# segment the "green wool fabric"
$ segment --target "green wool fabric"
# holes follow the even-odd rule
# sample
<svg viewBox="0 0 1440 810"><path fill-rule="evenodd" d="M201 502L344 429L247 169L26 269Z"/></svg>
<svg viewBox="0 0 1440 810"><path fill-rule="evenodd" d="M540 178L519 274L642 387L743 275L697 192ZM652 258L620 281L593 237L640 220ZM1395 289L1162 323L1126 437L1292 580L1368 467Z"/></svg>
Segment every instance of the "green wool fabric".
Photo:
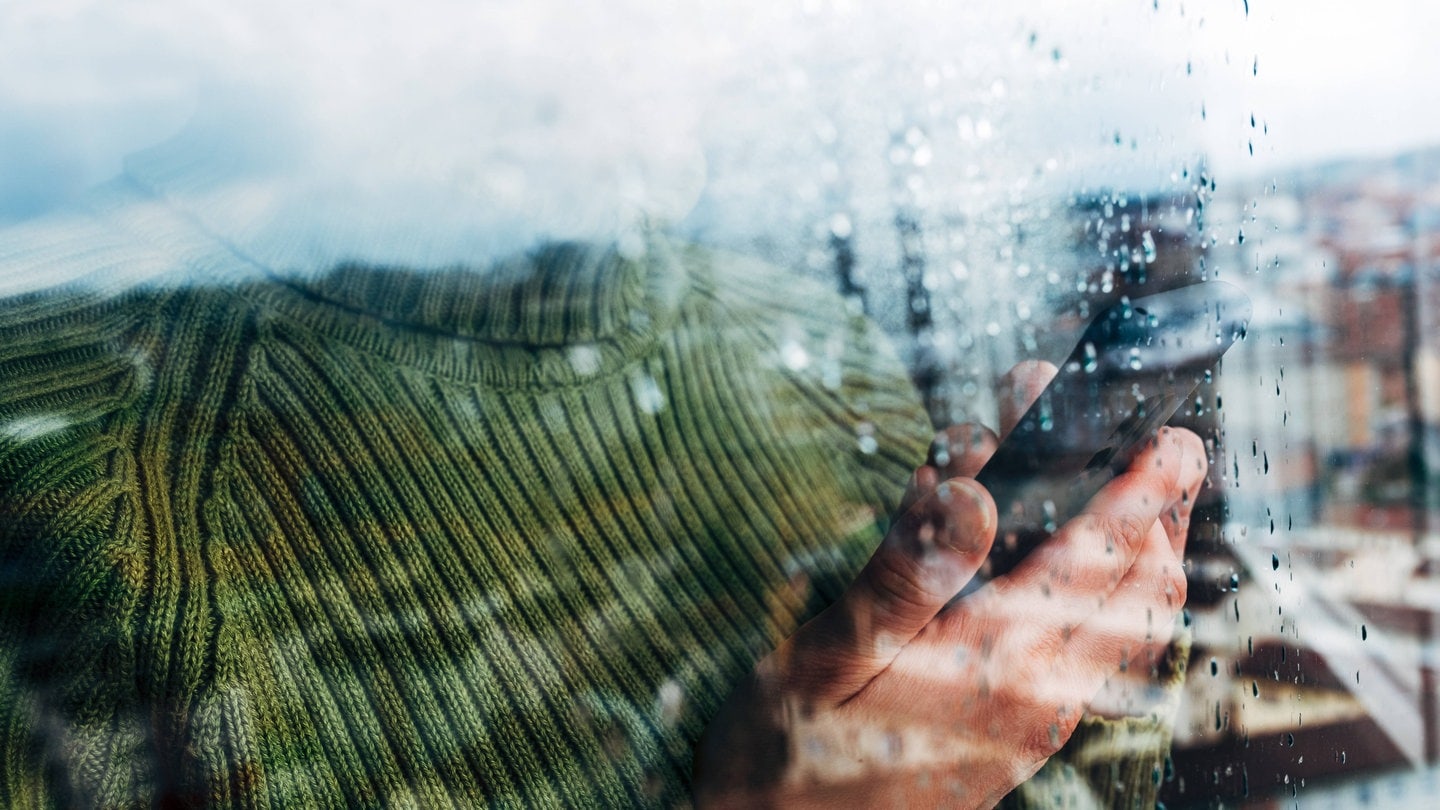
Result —
<svg viewBox="0 0 1440 810"><path fill-rule="evenodd" d="M877 544L910 470L923 459L931 432L899 364L864 320L846 315L835 296L757 264L654 242L637 255L559 245L478 274L345 267L316 278L264 276L220 284L148 284L113 293L76 285L0 303L0 805L7 807L226 807L671 806L687 804L691 748L731 686L782 638L838 594ZM1168 733L1154 723L1146 736L1085 727L1102 752L1052 770L1087 796L1151 801ZM7 272L44 273L81 263L102 268L160 255L183 264L189 248L144 232L124 251L93 237L10 251Z"/></svg>

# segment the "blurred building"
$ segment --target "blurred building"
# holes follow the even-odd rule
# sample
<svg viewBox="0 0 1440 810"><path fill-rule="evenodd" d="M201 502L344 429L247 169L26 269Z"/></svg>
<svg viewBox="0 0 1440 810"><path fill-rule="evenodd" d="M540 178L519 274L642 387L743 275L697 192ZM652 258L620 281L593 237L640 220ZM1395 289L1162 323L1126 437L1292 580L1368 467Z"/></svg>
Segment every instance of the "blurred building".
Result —
<svg viewBox="0 0 1440 810"><path fill-rule="evenodd" d="M1398 768L1417 767L1437 760L1436 637L1440 629L1440 583L1436 579L1437 401L1440 397L1437 271L1440 267L1440 161L1433 152L1399 158L1316 167L1226 195L1213 206L1206 233L1206 261L1220 276L1243 284L1255 300L1255 317L1246 340L1225 358L1216 401L1225 448L1222 467L1226 521L1218 559L1209 559L1210 583L1232 563L1230 587L1193 602L1196 645L1175 755L1177 774L1169 794L1176 805L1298 795L1305 786Z"/></svg>

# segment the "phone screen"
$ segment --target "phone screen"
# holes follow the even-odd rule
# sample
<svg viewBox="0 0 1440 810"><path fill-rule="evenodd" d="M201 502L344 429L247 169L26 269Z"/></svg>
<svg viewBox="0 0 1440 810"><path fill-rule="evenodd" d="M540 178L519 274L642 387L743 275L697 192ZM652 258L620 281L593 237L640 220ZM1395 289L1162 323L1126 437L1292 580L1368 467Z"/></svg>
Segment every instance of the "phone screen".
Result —
<svg viewBox="0 0 1440 810"><path fill-rule="evenodd" d="M1244 333L1252 311L1249 299L1241 289L1224 282L1209 281L1114 304L1094 318L1057 374L976 477L996 501L999 518L996 542L978 581L1007 573L1035 546L1078 512L1101 487L1122 470L1211 374L1216 362Z"/></svg>

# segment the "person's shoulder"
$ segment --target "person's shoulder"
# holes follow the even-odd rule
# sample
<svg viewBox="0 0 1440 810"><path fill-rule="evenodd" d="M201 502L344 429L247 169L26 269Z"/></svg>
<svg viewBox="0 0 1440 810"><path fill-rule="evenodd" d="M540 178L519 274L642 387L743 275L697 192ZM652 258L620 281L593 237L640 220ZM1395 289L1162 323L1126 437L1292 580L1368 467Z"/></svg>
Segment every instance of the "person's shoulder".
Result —
<svg viewBox="0 0 1440 810"><path fill-rule="evenodd" d="M890 498L892 481L903 481L915 464L922 462L933 434L919 395L889 339L863 309L858 300L849 300L825 283L758 259L702 248L690 248L687 256L698 286L716 305L715 326L722 339L751 346L759 365L786 381L787 395L780 398L791 403L803 418L791 420L790 424L809 424L832 441L837 457L855 457L860 468L875 471L874 480L865 486Z"/></svg>
<svg viewBox="0 0 1440 810"><path fill-rule="evenodd" d="M828 285L788 268L757 257L707 246L689 245L682 249L682 254L698 289L740 313L762 316L772 320L844 324L848 327L864 325L865 321L856 302L847 302Z"/></svg>
<svg viewBox="0 0 1440 810"><path fill-rule="evenodd" d="M890 340L864 310L859 298L847 298L824 282L756 258L707 248L691 247L686 254L699 288L721 308L727 328L744 330L762 341L774 366L783 373L808 381L849 400L882 396L897 400L884 407L914 417L918 395Z"/></svg>
<svg viewBox="0 0 1440 810"><path fill-rule="evenodd" d="M138 406L149 396L171 352L167 333L178 312L189 312L188 321L200 325L224 323L236 313L235 297L216 285L184 284L185 252L132 229L133 221L81 211L15 225L0 230L0 455L25 454L25 447L54 446L65 436L84 444L114 431L115 417ZM204 346L217 344L208 325L189 342ZM146 212L131 210L128 215L146 218Z"/></svg>

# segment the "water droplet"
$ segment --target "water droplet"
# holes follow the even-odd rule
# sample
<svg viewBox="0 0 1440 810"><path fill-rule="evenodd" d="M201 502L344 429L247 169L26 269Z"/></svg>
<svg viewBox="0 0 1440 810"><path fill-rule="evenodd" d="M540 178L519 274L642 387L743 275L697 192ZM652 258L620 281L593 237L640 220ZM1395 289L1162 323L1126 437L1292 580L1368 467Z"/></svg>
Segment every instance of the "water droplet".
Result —
<svg viewBox="0 0 1440 810"><path fill-rule="evenodd" d="M0 436L20 443L33 441L44 436L64 430L72 424L72 419L65 414L55 413L41 413L21 416L0 425Z"/></svg>
<svg viewBox="0 0 1440 810"><path fill-rule="evenodd" d="M1085 372L1090 373L1095 371L1098 366L1097 353L1095 345L1091 342L1086 341L1083 351L1084 355L1083 367Z"/></svg>
<svg viewBox="0 0 1440 810"><path fill-rule="evenodd" d="M1280 562L1279 563L1278 556L1274 553L1272 553L1272 570L1278 570Z"/></svg>
<svg viewBox="0 0 1440 810"><path fill-rule="evenodd" d="M600 354L596 347L586 344L571 346L568 352L568 360L573 370L578 374L588 376L598 372L601 365Z"/></svg>
<svg viewBox="0 0 1440 810"><path fill-rule="evenodd" d="M1360 628L1360 634L1362 641L1367 640L1368 636L1368 633L1366 625L1362 624Z"/></svg>
<svg viewBox="0 0 1440 810"><path fill-rule="evenodd" d="M1131 348L1129 352L1128 365L1131 370L1142 370L1143 364L1140 352L1138 348Z"/></svg>
<svg viewBox="0 0 1440 810"><path fill-rule="evenodd" d="M804 346L794 339L785 341L781 348L781 360L789 370L796 372L804 370L810 363L810 357Z"/></svg>
<svg viewBox="0 0 1440 810"><path fill-rule="evenodd" d="M874 436L875 430L875 426L869 422L862 422L856 425L857 441L858 447L862 453L869 455L875 453L878 449L878 442Z"/></svg>
<svg viewBox="0 0 1440 810"><path fill-rule="evenodd" d="M674 726L681 718L684 707L684 688L679 682L673 679L668 679L661 684L657 694L657 705L662 722L667 726Z"/></svg>
<svg viewBox="0 0 1440 810"><path fill-rule="evenodd" d="M644 413L652 415L659 413L665 406L665 397L658 384L654 378L647 374L641 373L632 378L631 383L632 393L635 399L637 408Z"/></svg>
<svg viewBox="0 0 1440 810"><path fill-rule="evenodd" d="M1219 667L1218 666L1218 662L1216 658L1212 657L1210 660L1210 670L1212 677L1218 676Z"/></svg>

